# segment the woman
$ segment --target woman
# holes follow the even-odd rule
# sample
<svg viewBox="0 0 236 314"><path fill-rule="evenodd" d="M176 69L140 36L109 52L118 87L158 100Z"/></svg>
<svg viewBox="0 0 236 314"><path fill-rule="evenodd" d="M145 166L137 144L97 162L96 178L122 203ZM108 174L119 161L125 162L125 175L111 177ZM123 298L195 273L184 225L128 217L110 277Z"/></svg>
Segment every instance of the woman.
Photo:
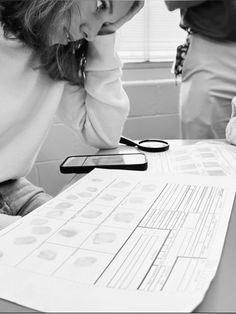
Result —
<svg viewBox="0 0 236 314"><path fill-rule="evenodd" d="M120 79L121 73L121 63L114 49L115 31L138 12L143 5L143 1L95 0L0 0L0 19L1 23L0 34L0 118L0 228L5 226L25 215L49 200L50 196L45 194L43 190L30 184L24 177L30 170L53 122L54 114L58 114L62 120L73 128L77 134L89 144L98 148L112 148L118 144L123 125L128 113L129 101L122 87Z"/></svg>

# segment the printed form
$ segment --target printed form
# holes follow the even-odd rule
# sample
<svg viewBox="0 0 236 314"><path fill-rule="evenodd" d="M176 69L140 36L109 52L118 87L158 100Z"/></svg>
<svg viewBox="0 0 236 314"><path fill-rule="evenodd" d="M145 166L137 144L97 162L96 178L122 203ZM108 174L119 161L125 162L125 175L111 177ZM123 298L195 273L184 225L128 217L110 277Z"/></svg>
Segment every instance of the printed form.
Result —
<svg viewBox="0 0 236 314"><path fill-rule="evenodd" d="M184 145L180 147L170 147L170 150L162 153L147 153L149 168L151 172L156 171L164 173L178 173L195 175L214 176L231 176L236 177L236 147L225 142L209 141L205 142L200 141L192 145Z"/></svg>
<svg viewBox="0 0 236 314"><path fill-rule="evenodd" d="M223 246L235 194L236 180L232 178L216 177L151 175L143 172L96 169L55 198L0 233L0 297L36 310L48 312L93 312L192 312L202 300L216 272Z"/></svg>

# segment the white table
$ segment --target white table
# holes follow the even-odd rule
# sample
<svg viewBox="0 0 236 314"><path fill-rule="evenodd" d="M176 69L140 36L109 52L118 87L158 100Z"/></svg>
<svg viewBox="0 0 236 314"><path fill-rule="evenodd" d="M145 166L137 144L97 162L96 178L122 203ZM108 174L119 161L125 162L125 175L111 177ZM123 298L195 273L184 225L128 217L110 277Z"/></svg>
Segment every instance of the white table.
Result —
<svg viewBox="0 0 236 314"><path fill-rule="evenodd" d="M232 212L229 226L226 238L222 256L218 270L214 279L203 301L196 310L196 312L236 312L236 265L236 202L235 200ZM0 300L0 312L32 312L32 310L26 308L1 299ZM197 141L186 140L169 140L170 147L176 146L187 145L195 143ZM134 152L135 148L129 148L125 146L121 146L118 150L113 150L109 153L120 152ZM71 183L77 181L82 175L76 175Z"/></svg>

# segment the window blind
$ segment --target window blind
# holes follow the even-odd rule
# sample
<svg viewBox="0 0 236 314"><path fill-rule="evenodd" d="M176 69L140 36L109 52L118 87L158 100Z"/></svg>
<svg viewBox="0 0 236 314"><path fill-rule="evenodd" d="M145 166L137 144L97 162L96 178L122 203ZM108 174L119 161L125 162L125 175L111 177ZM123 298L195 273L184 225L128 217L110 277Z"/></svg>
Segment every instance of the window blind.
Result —
<svg viewBox="0 0 236 314"><path fill-rule="evenodd" d="M174 60L176 49L179 44L183 43L186 37L186 33L179 27L180 17L179 10L171 12L167 10L164 0L145 0L145 4L143 10L138 13L134 18L123 26L118 32L118 37L117 42L119 54L124 62L167 61Z"/></svg>

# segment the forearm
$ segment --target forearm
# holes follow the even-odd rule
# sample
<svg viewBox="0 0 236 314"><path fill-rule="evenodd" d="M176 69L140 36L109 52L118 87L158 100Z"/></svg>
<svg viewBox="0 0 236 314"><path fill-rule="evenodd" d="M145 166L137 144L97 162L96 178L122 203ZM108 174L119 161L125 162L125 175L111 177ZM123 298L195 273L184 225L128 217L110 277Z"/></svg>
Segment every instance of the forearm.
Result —
<svg viewBox="0 0 236 314"><path fill-rule="evenodd" d="M100 148L109 148L117 146L125 120L126 120L129 108L129 101L127 96L122 87L121 76L122 72L121 71L122 64L115 49L115 34L112 35L102 36L92 43L91 42L92 48L88 57L87 72L87 79L85 87L87 94L86 100L87 116L86 126L88 126L84 129L89 131L85 135L85 137L89 136L88 141L94 141L93 145L97 147L96 142L96 137L100 139L102 147ZM95 128L97 137L91 136L92 134L88 134Z"/></svg>
<svg viewBox="0 0 236 314"><path fill-rule="evenodd" d="M208 1L210 0L165 0L165 3L168 9L168 10L172 11L178 9L186 9L191 7L196 6L204 2Z"/></svg>
<svg viewBox="0 0 236 314"><path fill-rule="evenodd" d="M59 112L64 121L71 125L76 132L83 137L86 143L98 148L111 148L118 145L120 136L122 132L123 126L128 114L129 108L129 101L127 96L122 87L121 76L121 62L114 49L115 35L99 36L94 42L90 43L86 69L86 76L85 87L78 90L79 87L67 86L67 99L64 100Z"/></svg>
<svg viewBox="0 0 236 314"><path fill-rule="evenodd" d="M121 88L120 74L119 70L113 71L107 75L106 80L104 80L103 74L95 76L93 76L93 85L96 84L97 88L88 89L86 100L86 118L83 125L82 132L84 138L89 144L95 147L104 149L117 147L123 128L123 126L127 118L129 109L129 100L122 87Z"/></svg>

